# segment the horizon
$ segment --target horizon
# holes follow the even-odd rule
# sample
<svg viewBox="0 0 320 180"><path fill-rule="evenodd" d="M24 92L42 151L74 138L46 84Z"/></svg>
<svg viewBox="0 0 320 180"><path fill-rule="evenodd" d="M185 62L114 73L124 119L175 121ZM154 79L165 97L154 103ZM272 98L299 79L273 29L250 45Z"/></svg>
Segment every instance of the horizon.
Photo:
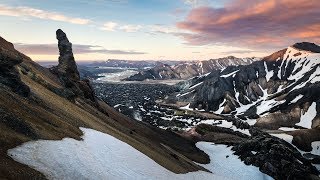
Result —
<svg viewBox="0 0 320 180"><path fill-rule="evenodd" d="M66 1L59 0L54 2L30 0L26 1L17 0L13 1L3 0L0 3L0 19L3 23L0 36L13 43L16 48L38 62L48 61L53 62L57 61L59 56L55 31L60 28L66 33L73 46L75 59L79 62L92 61L104 61L109 59L130 60L152 60L156 61L167 60L192 61L215 59L229 56L242 57L264 57L274 52L292 45L296 43L305 41L320 44L320 33L316 31L320 26L319 19L320 12L318 10L320 6L316 0L299 0L292 2L288 0L274 0L258 1L248 3L244 0L178 0L172 1L156 0L148 1L126 0L96 0L91 2L70 0Z"/></svg>

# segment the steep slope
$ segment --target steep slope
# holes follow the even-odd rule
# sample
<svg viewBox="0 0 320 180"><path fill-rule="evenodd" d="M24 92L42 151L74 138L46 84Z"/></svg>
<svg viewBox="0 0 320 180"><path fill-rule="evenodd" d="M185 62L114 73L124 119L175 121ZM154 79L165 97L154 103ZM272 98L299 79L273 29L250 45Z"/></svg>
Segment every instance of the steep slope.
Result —
<svg viewBox="0 0 320 180"><path fill-rule="evenodd" d="M193 141L187 140L170 131L164 131L130 119L125 116L120 114L100 100L91 96L93 94L87 81L78 79L78 73L73 59L71 44L61 30L57 30L57 36L60 52L59 65L51 70L42 67L35 63L29 58L15 50L11 44L1 39L0 48L0 67L5 70L1 75L0 88L0 127L1 131L0 136L0 178L9 179L46 179L42 174L25 165L20 164L7 155L7 151L27 141L42 139L51 140L60 140L63 138L68 137L80 140L83 134L79 127L83 127L97 130L111 135L130 145L149 157L167 169L176 173L184 173L204 169L193 162L208 163L209 161L208 155L198 149ZM63 71L72 67L74 71ZM5 82L14 82L14 84L9 84Z"/></svg>
<svg viewBox="0 0 320 180"><path fill-rule="evenodd" d="M156 80L163 79L187 79L191 77L202 75L210 72L214 70L220 70L233 65L246 65L258 60L258 58L238 58L231 56L228 57L208 60L209 61L190 62L186 62L178 64L173 66L162 64L148 70L142 71L137 74L124 79L130 81L142 81L148 79L158 79Z"/></svg>
<svg viewBox="0 0 320 180"><path fill-rule="evenodd" d="M320 96L318 92L320 88L320 47L312 43L303 42L296 44L262 59L262 61L258 61L246 66L231 66L221 71L217 70L207 75L194 78L180 84L181 91L173 96L169 97L166 101L167 104L181 104L184 106L188 105L192 109L208 111L213 113L236 117L245 120L256 119L255 126L267 129L274 130L285 127L298 129L289 133L294 136L293 143L302 150L311 151L311 142L320 140L319 132L320 104Z"/></svg>

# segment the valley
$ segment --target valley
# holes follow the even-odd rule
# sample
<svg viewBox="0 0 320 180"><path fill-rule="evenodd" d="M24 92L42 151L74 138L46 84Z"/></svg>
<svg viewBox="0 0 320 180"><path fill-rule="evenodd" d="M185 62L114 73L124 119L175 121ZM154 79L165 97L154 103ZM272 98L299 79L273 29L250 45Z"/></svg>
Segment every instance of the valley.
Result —
<svg viewBox="0 0 320 180"><path fill-rule="evenodd" d="M294 177L300 179L319 179L320 160L319 97L317 92L319 85L320 47L312 43L298 43L264 58L242 65L235 64L203 74L185 79L177 78L148 79L129 82L127 78L153 67L148 63L136 61L138 68L121 61L124 65L113 59L112 66L101 63L77 65L72 52L72 46L64 32L60 29L56 32L60 53L58 66L42 67L15 49L13 45L3 39L1 49L2 71L1 124L7 136L1 136L0 143L5 145L1 150L3 155L0 165L0 172L6 177L14 178L18 175L7 168L6 163L13 169L20 169L25 177L56 179L66 176L80 179L88 177L105 178L179 179L189 178L194 179L233 179L235 175L241 179L282 179L286 177ZM107 162L118 162L106 166L98 159L102 157ZM134 154L140 158L137 162L133 156L127 154ZM122 164L123 158L131 164ZM122 167L131 169L128 174ZM46 153L55 158L47 158ZM218 160L223 162L217 167ZM69 158L76 153L76 158ZM153 170L147 171L149 165ZM9 103L13 99L18 102ZM105 169L112 173L104 173ZM153 65L158 68L159 63Z"/></svg>

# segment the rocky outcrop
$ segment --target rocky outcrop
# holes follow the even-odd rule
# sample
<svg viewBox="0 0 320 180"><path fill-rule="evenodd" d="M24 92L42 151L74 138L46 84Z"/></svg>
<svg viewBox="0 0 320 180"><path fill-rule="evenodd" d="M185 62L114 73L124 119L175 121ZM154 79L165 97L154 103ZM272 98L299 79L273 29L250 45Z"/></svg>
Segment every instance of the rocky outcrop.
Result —
<svg viewBox="0 0 320 180"><path fill-rule="evenodd" d="M58 46L60 55L59 58L59 63L57 67L57 72L58 70L59 75L63 80L67 87L70 83L80 81L80 77L75 60L74 58L72 49L72 45L69 41L65 33L60 29L59 28L56 32L56 37L58 41Z"/></svg>
<svg viewBox="0 0 320 180"><path fill-rule="evenodd" d="M18 71L15 66L16 65L20 64L23 60L21 54L15 50L13 44L8 42L2 38L0 36L0 84L7 86L13 90L15 92L23 96L27 96L30 94L30 90L28 86L27 86L21 81L19 72Z"/></svg>
<svg viewBox="0 0 320 180"><path fill-rule="evenodd" d="M66 97L71 100L78 96L83 97L90 100L94 102L95 98L94 91L90 84L88 80L80 80L80 76L75 59L74 58L72 48L72 43L70 43L65 33L60 29L59 28L56 32L56 37L58 41L58 46L60 55L59 58L59 62L58 66L51 68L52 72L56 74L57 74L60 79L60 80L69 91L64 91L67 93L63 93L64 96L68 96Z"/></svg>
<svg viewBox="0 0 320 180"><path fill-rule="evenodd" d="M251 137L234 146L232 149L240 158L245 164L257 166L263 172L277 179L312 179L318 176L319 174L318 170L306 159L301 155L299 151L290 144L283 140L272 136L259 130L252 128L250 131Z"/></svg>
<svg viewBox="0 0 320 180"><path fill-rule="evenodd" d="M206 60L208 61L189 62L185 62L181 63L171 66L166 64L162 64L148 70L142 71L125 79L125 80L130 81L142 81L148 79L156 80L171 79L187 79L191 77L202 75L213 71L214 70L220 70L225 68L229 66L248 65L255 61L260 60L259 58L237 58L233 56L228 56L228 57L216 59Z"/></svg>
<svg viewBox="0 0 320 180"><path fill-rule="evenodd" d="M292 46L298 49L304 50L316 53L320 53L320 47L317 45L313 43L305 42L300 42L302 43L297 43Z"/></svg>

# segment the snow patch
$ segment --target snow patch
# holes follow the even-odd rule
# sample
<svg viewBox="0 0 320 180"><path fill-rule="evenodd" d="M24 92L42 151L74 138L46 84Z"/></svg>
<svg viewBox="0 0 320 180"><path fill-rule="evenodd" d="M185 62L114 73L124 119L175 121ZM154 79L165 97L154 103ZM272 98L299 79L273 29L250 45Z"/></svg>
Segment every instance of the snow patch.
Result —
<svg viewBox="0 0 320 180"><path fill-rule="evenodd" d="M277 137L286 141L291 144L292 144L293 136L291 135L285 134L281 133L283 134L269 134L276 137Z"/></svg>
<svg viewBox="0 0 320 180"><path fill-rule="evenodd" d="M237 70L235 71L225 75L221 75L220 77L227 78L225 77L229 77L236 74L238 71L241 71L239 70Z"/></svg>
<svg viewBox="0 0 320 180"><path fill-rule="evenodd" d="M316 108L316 102L313 102L311 106L308 108L307 112L305 112L302 116L301 114L300 122L296 124L296 125L307 128L311 129L312 124L312 120L316 117L317 113Z"/></svg>
<svg viewBox="0 0 320 180"><path fill-rule="evenodd" d="M304 96L300 94L292 100L291 101L290 103L295 103L303 97Z"/></svg>
<svg viewBox="0 0 320 180"><path fill-rule="evenodd" d="M107 134L90 129L80 128L84 133L82 142L68 137L60 141L41 140L28 142L21 145L13 149L8 150L8 155L18 162L25 164L37 170L42 173L49 179L108 179L112 180L121 179L142 179L146 180L153 179L159 179L163 180L172 179L182 179L180 180L190 179L272 179L270 177L260 172L258 168L253 166L247 166L239 160L237 156L233 155L231 148L224 145L213 145L207 142L198 142L196 146L210 155L211 163L203 166L214 173L210 173L202 171L192 172L185 174L176 174L164 168L144 154L125 143Z"/></svg>

